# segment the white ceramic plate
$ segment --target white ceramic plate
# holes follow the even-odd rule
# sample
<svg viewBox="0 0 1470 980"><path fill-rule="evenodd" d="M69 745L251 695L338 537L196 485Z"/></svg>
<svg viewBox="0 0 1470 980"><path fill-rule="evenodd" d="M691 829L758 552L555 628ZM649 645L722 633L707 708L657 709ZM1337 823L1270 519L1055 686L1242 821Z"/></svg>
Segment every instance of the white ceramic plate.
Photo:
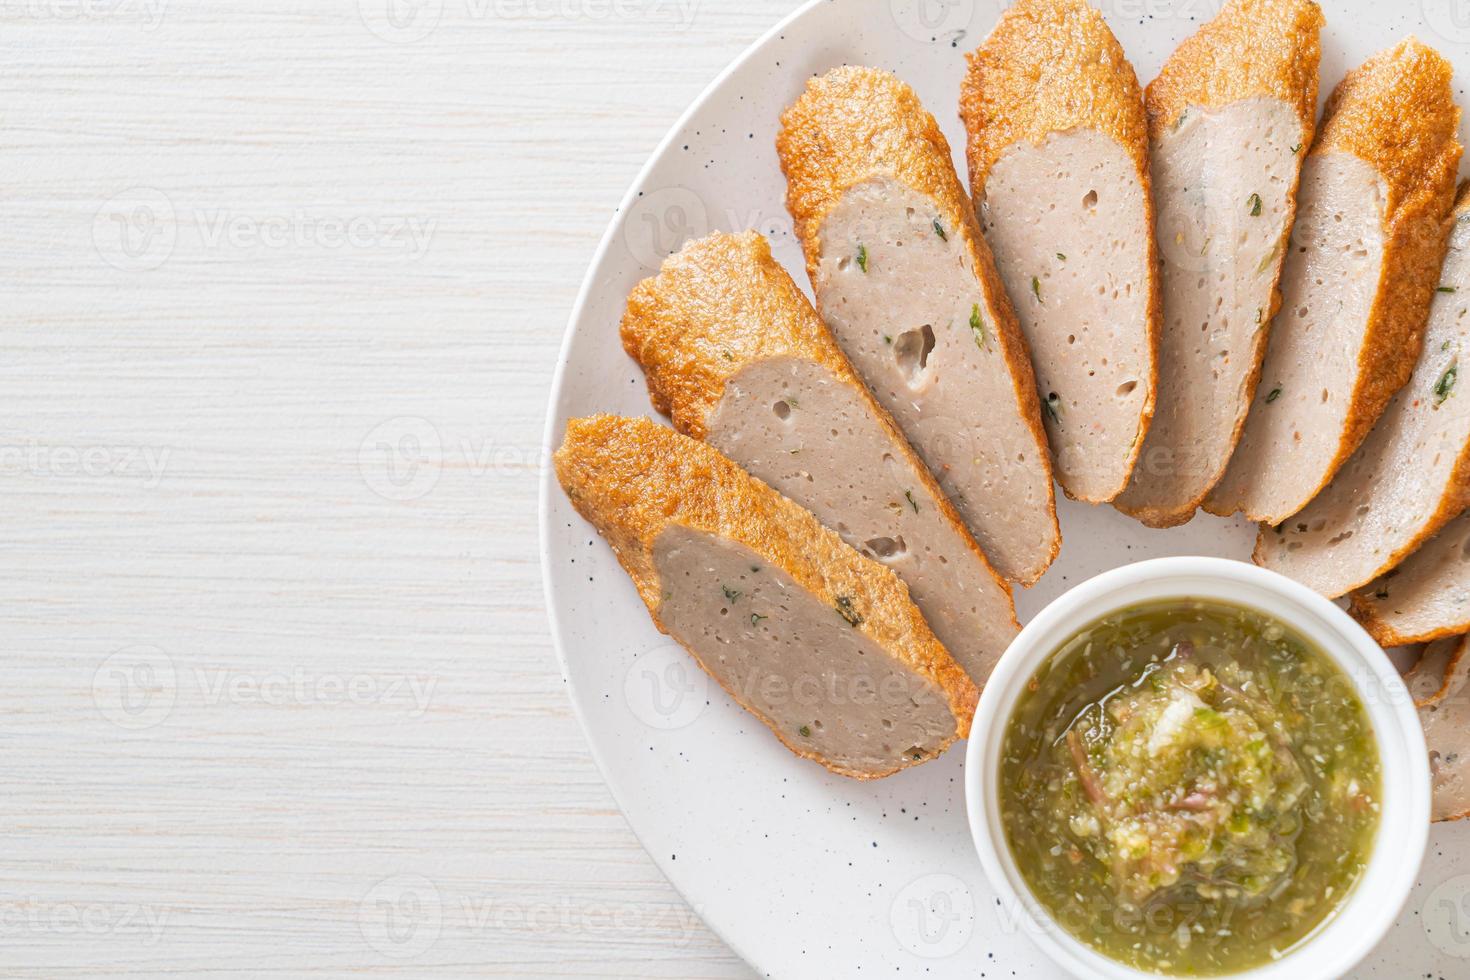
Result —
<svg viewBox="0 0 1470 980"><path fill-rule="evenodd" d="M792 756L705 677L676 645L658 633L609 549L570 506L548 471L542 489L543 562L552 627L571 695L599 765L629 822L663 871L711 927L762 975L776 977L1059 977L1018 925L999 910L967 836L961 775L963 750L876 784L848 782ZM772 238L777 256L804 283L774 148L779 114L812 75L847 62L891 69L915 87L954 145L962 174L963 138L956 107L965 54L987 34L1004 5L1000 0L816 0L770 33L720 77L675 128L632 188L599 250L570 323L549 408L547 452L559 444L567 418L600 412L652 415L639 369L622 351L616 331L628 290L686 240L716 230L759 229ZM1470 976L1470 826L1436 827L1421 884L1389 940L1368 960L1359 975L1385 978ZM1037 587L1016 597L1022 622L1069 587L1108 568L1144 558L1198 554L1247 559L1253 529L1202 515L1186 528L1151 532L1111 510L1058 501L1065 542L1060 558ZM1322 0L1329 22L1324 38L1323 96L1352 65L1411 31L1442 50L1470 80L1470 1L1454 0ZM1144 81L1153 78L1167 53L1218 10L1219 0L1102 0L1101 7Z"/></svg>

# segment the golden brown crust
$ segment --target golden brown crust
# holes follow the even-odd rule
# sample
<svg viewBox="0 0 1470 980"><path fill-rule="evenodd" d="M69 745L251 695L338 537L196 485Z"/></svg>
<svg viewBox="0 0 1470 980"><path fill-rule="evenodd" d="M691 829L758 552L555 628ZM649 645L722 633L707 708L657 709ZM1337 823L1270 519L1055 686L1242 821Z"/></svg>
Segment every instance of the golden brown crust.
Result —
<svg viewBox="0 0 1470 980"><path fill-rule="evenodd" d="M956 730L940 751L969 730L978 696L976 686L937 640L911 600L906 587L890 569L857 553L816 521L813 515L746 473L713 448L648 420L603 415L569 421L566 438L554 459L559 481L577 510L601 532L632 579L660 631L667 632L659 616L664 594L652 556L656 537L674 524L730 540L761 554L804 589L837 608L839 596L851 602L859 622L854 626L877 646L940 689L956 719ZM846 770L826 764L810 747L795 744L775 726L768 726L792 752L846 776L865 780L891 774ZM750 709L737 690L726 688L730 696Z"/></svg>
<svg viewBox="0 0 1470 980"><path fill-rule="evenodd" d="M1442 622L1439 626L1416 633L1402 631L1391 618L1383 616L1379 604L1388 597L1377 592L1396 574L1391 570L1378 580L1350 594L1349 612L1380 645L1386 648L1432 642L1465 634L1470 631L1470 618L1459 621ZM1427 538L1419 547L1424 548L1429 542Z"/></svg>
<svg viewBox="0 0 1470 980"><path fill-rule="evenodd" d="M950 146L935 121L910 87L889 72L849 65L811 80L802 96L784 113L776 147L788 184L787 204L805 255L809 276L815 284L823 249L822 230L828 216L851 188L876 178L891 179L933 200L939 220L961 237L981 286L987 321L995 326L997 348L1004 357L1016 396L1017 411L1036 442L1038 464L1046 468L1048 516L1055 529L1050 552L1023 585L1032 585L1057 556L1061 540L1056 518L1049 453L1029 350L970 202L955 171Z"/></svg>
<svg viewBox="0 0 1470 980"><path fill-rule="evenodd" d="M1415 706L1424 727L1433 775L1434 804L1432 818L1435 823L1460 821L1470 816L1470 810L1450 810L1450 806L1464 805L1452 802L1452 797L1465 795L1454 772L1465 764L1456 743L1442 741L1446 737L1454 739L1453 724L1434 725L1438 711L1454 711L1460 701L1464 682L1460 676L1465 655L1470 651L1470 637L1457 637L1455 647L1442 667L1438 689L1428 697L1416 699ZM1405 682L1412 683L1414 676L1423 666L1430 651L1426 648L1421 654L1420 659L1405 676ZM1450 770L1452 775L1441 778L1445 770ZM1440 729L1451 729L1447 737ZM1454 698L1448 705L1444 703L1447 698Z"/></svg>
<svg viewBox="0 0 1470 980"><path fill-rule="evenodd" d="M1202 498L1187 507L1164 507L1152 504L1136 505L1121 503L1116 499L1112 503L1116 509L1147 527L1154 529L1169 529L1189 523L1194 517Z"/></svg>
<svg viewBox="0 0 1470 980"><path fill-rule="evenodd" d="M1367 316L1357 375L1335 456L1325 468L1320 483L1303 499L1310 501L1331 479L1361 444L1395 393L1407 382L1420 355L1429 309L1447 248L1461 148L1457 137L1460 113L1452 98L1452 66L1438 53L1411 37L1390 50L1377 54L1345 77L1328 101L1311 156L1344 153L1362 160L1380 177L1384 194L1382 267L1375 297ZM1239 509L1258 523L1280 522L1280 516L1254 513L1213 493L1204 501L1204 510L1226 518Z"/></svg>
<svg viewBox="0 0 1470 980"><path fill-rule="evenodd" d="M1432 642L1470 632L1470 618L1443 623L1437 627L1416 633L1402 631L1380 612L1379 597L1373 593L1378 586L1374 583L1352 593L1349 597L1350 603L1349 612L1381 646L1390 647ZM1470 480L1470 473L1466 473L1465 460L1463 456L1457 465L1457 473L1462 474L1462 480ZM1453 514L1436 531L1442 531L1460 515ZM1394 568L1413 557L1412 553L1402 556ZM1429 542L1431 537L1426 537L1417 546L1423 549Z"/></svg>
<svg viewBox="0 0 1470 980"><path fill-rule="evenodd" d="M751 364L768 358L790 356L818 363L840 379L861 385L829 331L791 278L773 257L766 238L753 231L737 235L719 233L690 243L663 263L660 273L641 282L630 295L620 329L624 348L644 368L653 405L672 418L678 430L698 440L707 437L707 420L723 396L727 382ZM869 397L875 412L886 420L888 415Z"/></svg>
<svg viewBox="0 0 1470 980"><path fill-rule="evenodd" d="M1372 577L1376 579L1379 575L1398 566L1454 519L1470 508L1470 441L1461 447L1447 483L1448 491L1439 501L1434 512L1427 521L1416 530L1414 536L1384 559L1380 568ZM1470 180L1461 185L1455 209L1448 224L1451 230L1457 221L1470 221ZM1263 526L1259 531L1252 559L1258 564L1264 564L1273 533ZM1355 594L1351 598L1356 616L1361 601L1364 610L1371 609L1359 595ZM1386 634L1391 631L1380 623L1379 629ZM1443 635L1454 635L1459 630L1448 631ZM1393 645L1411 641L1396 641ZM1377 614L1365 613L1375 618Z"/></svg>
<svg viewBox="0 0 1470 980"><path fill-rule="evenodd" d="M1470 646L1470 640L1461 638L1443 666L1439 678L1430 678L1437 681L1438 687L1429 694L1415 699L1416 708L1423 709L1437 704L1444 700L1450 689L1454 674L1458 670L1460 663ZM1425 669L1425 664L1430 651L1427 647L1421 654L1419 659L1404 675L1405 683L1412 683L1421 670Z"/></svg>
<svg viewBox="0 0 1470 980"><path fill-rule="evenodd" d="M773 257L767 239L751 231L738 235L718 233L689 244L665 261L659 274L643 281L631 293L620 330L625 349L644 369L653 405L672 418L676 429L691 438L706 439L709 419L723 396L727 382L751 364L768 358L789 357L816 363L859 395L892 443L905 454L943 518L1007 597L1012 596L1010 585L995 571L944 491L906 441L896 423L858 377L821 318L787 272Z"/></svg>
<svg viewBox="0 0 1470 980"><path fill-rule="evenodd" d="M1462 446L1449 481L1451 492L1441 499L1435 512L1409 544L1395 552L1385 564L1385 569L1396 567L1458 516L1470 508L1470 444Z"/></svg>
<svg viewBox="0 0 1470 980"><path fill-rule="evenodd" d="M1387 191L1384 214L1384 266L1359 360L1359 381L1355 387L1338 455L1327 471L1328 477L1355 451L1394 394L1407 382L1420 355L1429 310L1446 252L1462 148L1457 138L1460 116L1452 91L1453 67L1434 50L1410 38L1349 73L1330 98L1313 155L1346 152L1366 161L1379 174Z"/></svg>
<svg viewBox="0 0 1470 980"><path fill-rule="evenodd" d="M1022 140L1038 146L1052 134L1081 129L1097 131L1116 141L1132 162L1145 201L1146 290L1145 343L1151 352L1146 396L1135 441L1129 451L1124 478L1112 496L1080 497L1064 484L1067 496L1090 503L1107 503L1123 492L1144 444L1155 407L1158 386L1157 365L1161 311L1146 118L1141 90L1134 70L1102 15L1082 0L1021 0L1004 13L985 43L968 57L969 69L961 87L960 112L968 134L967 154L974 202L984 201L990 171L1009 148Z"/></svg>
<svg viewBox="0 0 1470 980"><path fill-rule="evenodd" d="M1219 108L1247 98L1275 98L1294 108L1302 128L1302 148L1310 147L1314 139L1320 75L1322 12L1313 0L1229 0L1217 16L1179 46L1144 93L1152 141L1172 130L1191 107ZM1269 331L1258 331L1253 347L1246 354L1252 366L1243 383L1241 404L1229 442L1232 448L1239 443L1258 386L1269 339ZM1211 482L1185 507L1122 509L1149 527L1166 528L1187 523L1207 500L1215 486ZM1300 167L1286 197L1288 213L1282 229L1283 243L1289 238L1296 209ZM1279 312L1282 299L1279 289L1274 288L1264 320L1269 324ZM1278 282L1286 248L1281 248L1274 274ZM1223 463L1215 481L1226 473Z"/></svg>
<svg viewBox="0 0 1470 980"><path fill-rule="evenodd" d="M1295 108L1305 135L1304 148L1313 141L1319 88L1320 33L1325 21L1320 8L1311 0L1230 0L1217 16L1179 46L1147 89L1145 98L1151 134L1155 140L1174 127L1190 107L1219 108L1241 100L1258 97L1276 98Z"/></svg>
<svg viewBox="0 0 1470 980"><path fill-rule="evenodd" d="M806 257L808 273L814 282L822 250L821 231L826 219L849 189L876 177L895 179L939 204L941 220L957 227L971 210L953 166L950 146L931 114L927 112L911 88L889 72L847 65L810 80L803 95L783 113L776 146L788 185L787 203Z"/></svg>
<svg viewBox="0 0 1470 980"><path fill-rule="evenodd" d="M1470 628L1470 621L1448 625L1418 634L1400 633L1392 624L1381 616L1370 593L1364 589L1351 594L1349 612L1379 645L1386 648L1432 642L1460 635Z"/></svg>
<svg viewBox="0 0 1470 980"><path fill-rule="evenodd" d="M1107 134L1125 150L1134 162L1146 192L1149 188L1148 137L1141 90L1134 70L1101 14L1082 0L1020 0L1003 15L983 45L969 56L969 70L962 85L960 111L967 130L972 195L982 201L989 171L1009 147L1022 140L1038 145L1053 133L1087 128Z"/></svg>

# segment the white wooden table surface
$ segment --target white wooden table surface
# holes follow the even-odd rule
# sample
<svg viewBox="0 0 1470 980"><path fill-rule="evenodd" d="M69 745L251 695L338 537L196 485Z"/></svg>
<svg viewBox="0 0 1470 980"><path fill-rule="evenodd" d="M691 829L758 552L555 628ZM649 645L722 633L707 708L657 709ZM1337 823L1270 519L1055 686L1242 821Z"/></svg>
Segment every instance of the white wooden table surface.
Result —
<svg viewBox="0 0 1470 980"><path fill-rule="evenodd" d="M0 976L49 978L96 976L547 976L750 977L687 908L642 853L591 764L549 645L538 565L535 494L546 393L573 295L612 209L664 132L713 75L797 2L777 0L0 0L0 340L5 366L0 392L0 617L5 683L0 686Z"/></svg>

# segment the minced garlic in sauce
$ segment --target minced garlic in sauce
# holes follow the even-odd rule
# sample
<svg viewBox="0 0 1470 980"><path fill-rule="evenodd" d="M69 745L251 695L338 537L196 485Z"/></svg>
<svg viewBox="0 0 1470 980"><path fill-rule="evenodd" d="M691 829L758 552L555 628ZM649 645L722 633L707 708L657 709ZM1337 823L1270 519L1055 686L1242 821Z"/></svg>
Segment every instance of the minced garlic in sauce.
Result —
<svg viewBox="0 0 1470 980"><path fill-rule="evenodd" d="M1370 723L1352 683L1330 659L1280 624L1258 612L1221 603L1179 601L1146 605L1111 616L1074 636L1043 667L1020 700L1005 733L1001 804L1009 846L1035 896L1064 928L1106 955L1146 970L1184 976L1219 975L1271 962L1303 940L1334 913L1364 870L1379 820L1380 763Z"/></svg>

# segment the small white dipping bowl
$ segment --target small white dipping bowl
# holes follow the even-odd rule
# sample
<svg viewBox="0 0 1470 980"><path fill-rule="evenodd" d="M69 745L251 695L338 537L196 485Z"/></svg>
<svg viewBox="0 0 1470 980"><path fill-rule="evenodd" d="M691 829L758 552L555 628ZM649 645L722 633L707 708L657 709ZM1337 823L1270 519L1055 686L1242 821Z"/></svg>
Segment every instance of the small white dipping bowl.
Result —
<svg viewBox="0 0 1470 980"><path fill-rule="evenodd" d="M1036 671L1071 636L1109 614L1144 603L1173 599L1214 600L1252 608L1290 627L1331 657L1350 678L1370 717L1382 762L1381 821L1365 873L1334 915L1308 939L1273 963L1229 976L1256 980L1327 980L1344 976L1378 944L1399 914L1418 875L1426 849L1430 822L1431 787L1427 751L1412 699L1385 653L1349 616L1331 602L1281 575L1249 564L1214 558L1164 558L1119 568L1084 583L1056 600L1025 627L1003 656L982 694L967 752L966 795L970 827L984 869L1012 921L1020 922L1044 953L1077 977L1116 980L1157 977L1107 958L1067 932L1032 895L1011 854L1000 817L1000 772L1004 733L1018 698Z"/></svg>

